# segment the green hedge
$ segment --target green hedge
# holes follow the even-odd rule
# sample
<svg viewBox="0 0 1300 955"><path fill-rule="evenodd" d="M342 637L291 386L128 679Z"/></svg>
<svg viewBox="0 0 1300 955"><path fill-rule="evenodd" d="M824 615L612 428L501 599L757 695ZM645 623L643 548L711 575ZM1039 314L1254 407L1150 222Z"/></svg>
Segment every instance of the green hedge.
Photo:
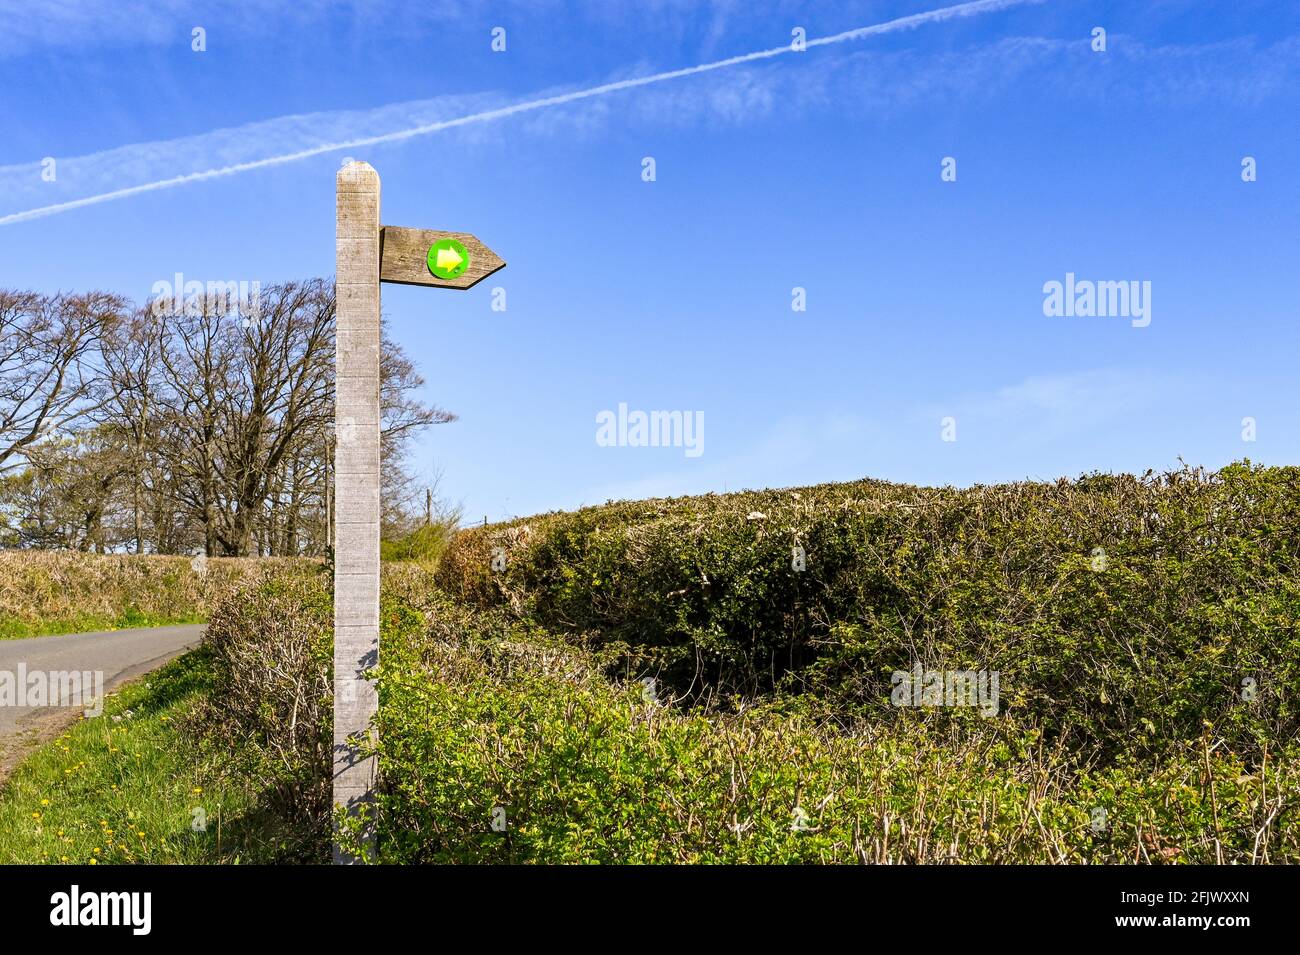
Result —
<svg viewBox="0 0 1300 955"><path fill-rule="evenodd" d="M1258 760L1266 743L1300 736L1300 468L1259 468L1246 462L1211 473L1189 469L1162 475L1093 475L1070 481L935 490L871 481L797 489L618 504L459 532L440 563L438 582L452 596L479 606L506 606L558 631L577 634L618 652L626 674L654 673L682 692L727 691L750 697L778 686L815 692L842 712L880 719L899 715L888 703L891 674L920 662L925 669L999 671L1003 711L1017 721L1111 756L1199 738L1207 725L1237 752ZM807 554L804 573L791 569L795 544ZM490 567L495 548L507 554L504 573Z"/></svg>
<svg viewBox="0 0 1300 955"><path fill-rule="evenodd" d="M476 612L419 589L388 586L385 596L379 746L382 780L377 802L380 861L392 863L696 863L875 862L908 863L1294 862L1300 860L1296 752L1279 751L1256 773L1205 738L1151 763L1088 768L1032 731L1000 720L939 727L913 713L889 726L847 731L791 704L761 705L731 714L683 711L648 697L641 683L609 683L600 657L498 611Z"/></svg>

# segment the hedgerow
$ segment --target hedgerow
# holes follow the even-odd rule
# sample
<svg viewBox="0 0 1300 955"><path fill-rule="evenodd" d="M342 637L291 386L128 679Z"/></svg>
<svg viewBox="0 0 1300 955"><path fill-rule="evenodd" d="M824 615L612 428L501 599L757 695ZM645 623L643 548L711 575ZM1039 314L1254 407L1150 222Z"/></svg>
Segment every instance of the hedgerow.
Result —
<svg viewBox="0 0 1300 955"><path fill-rule="evenodd" d="M884 725L845 728L795 704L746 706L735 712L681 710L634 682L609 682L602 657L499 611L475 611L436 595L408 592L385 597L379 744L382 780L377 802L379 861L396 863L645 862L699 863L874 862L910 863L1147 862L1275 862L1300 860L1296 751L1279 751L1252 773L1239 758L1216 750L1208 737L1147 762L1091 768L1032 728L1008 721L938 724L912 716Z"/></svg>
<svg viewBox="0 0 1300 955"><path fill-rule="evenodd" d="M214 688L188 718L184 730L197 738L227 748L232 764L264 781L259 808L295 828L303 845L328 846L332 741L332 652L333 622L331 581L326 568L314 562L299 562L253 577L219 600L204 639L204 650L209 656Z"/></svg>
<svg viewBox="0 0 1300 955"><path fill-rule="evenodd" d="M0 550L0 639L206 621L217 600L248 577L294 564L293 559L263 558L216 558L197 564L188 557L153 555L101 555L70 551Z"/></svg>
<svg viewBox="0 0 1300 955"><path fill-rule="evenodd" d="M578 634L616 652L624 674L653 674L684 694L728 693L748 698L777 689L815 693L843 713L880 720L898 717L888 701L892 673L921 664L927 669L998 671L1007 716L1108 758L1198 739L1206 727L1242 756L1258 762L1268 741L1295 739L1300 731L1300 468L1259 468L1244 461L1214 473L1188 468L1162 475L1089 475L1074 481L931 489L869 481L795 489L616 504L459 532L437 571L440 586L453 597L480 607L503 606L559 632ZM796 546L805 554L805 571L792 567ZM505 556L505 571L492 570L493 553Z"/></svg>

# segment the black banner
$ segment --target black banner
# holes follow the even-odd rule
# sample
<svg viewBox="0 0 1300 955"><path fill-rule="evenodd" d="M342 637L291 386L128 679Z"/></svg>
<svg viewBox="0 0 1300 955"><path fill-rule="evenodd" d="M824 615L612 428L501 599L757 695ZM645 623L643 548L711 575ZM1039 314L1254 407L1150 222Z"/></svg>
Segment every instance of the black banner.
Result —
<svg viewBox="0 0 1300 955"><path fill-rule="evenodd" d="M446 872L393 867L205 868L0 867L7 927L19 938L38 935L81 943L111 938L128 946L155 942L239 940L254 935L261 941L333 940L350 930L386 935L436 923L490 921L494 931L517 929L542 942L637 926L653 934L708 923L739 938L784 923L797 924L802 937L844 932L845 923L869 917L862 930L895 927L908 935L953 939L966 931L982 943L1011 931L1051 929L1056 939L1137 936L1182 939L1193 932L1227 945L1254 929L1282 930L1294 920L1295 869L1286 867L1022 867L1014 868L926 867L819 870L782 868L627 869L596 873L589 869L481 868Z"/></svg>

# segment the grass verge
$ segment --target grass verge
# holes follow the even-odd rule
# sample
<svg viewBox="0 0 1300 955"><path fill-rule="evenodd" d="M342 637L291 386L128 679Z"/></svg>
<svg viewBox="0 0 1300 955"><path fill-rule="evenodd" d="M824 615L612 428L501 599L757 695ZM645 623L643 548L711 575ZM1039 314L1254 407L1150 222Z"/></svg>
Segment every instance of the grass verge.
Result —
<svg viewBox="0 0 1300 955"><path fill-rule="evenodd" d="M193 708L215 689L211 652L202 648L180 658L109 696L102 717L80 720L51 743L35 752L18 768L0 792L0 864L259 863L304 861L301 839L263 808L262 781L210 742L194 739L181 728Z"/></svg>
<svg viewBox="0 0 1300 955"><path fill-rule="evenodd" d="M32 622L16 621L0 621L0 639L20 639L50 635L71 634L204 623L207 615L201 613L159 614L146 613L133 608L128 608L114 615L94 614L72 614Z"/></svg>

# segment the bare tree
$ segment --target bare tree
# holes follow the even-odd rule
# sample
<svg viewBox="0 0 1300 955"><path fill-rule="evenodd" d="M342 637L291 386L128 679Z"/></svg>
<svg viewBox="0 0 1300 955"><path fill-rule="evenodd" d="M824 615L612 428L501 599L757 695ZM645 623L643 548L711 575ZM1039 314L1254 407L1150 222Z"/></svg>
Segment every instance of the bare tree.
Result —
<svg viewBox="0 0 1300 955"><path fill-rule="evenodd" d="M130 449L132 514L132 523L135 552L142 553L144 548L144 513L149 455L155 430L156 400L161 389L160 378L165 331L163 322L148 309L136 310L123 325L118 334L107 337L101 349L106 374L107 396L102 418L121 432Z"/></svg>
<svg viewBox="0 0 1300 955"><path fill-rule="evenodd" d="M26 450L102 405L105 397L100 345L120 324L127 304L118 296L98 292L81 295L42 296L36 293L0 290L0 472L20 465Z"/></svg>
<svg viewBox="0 0 1300 955"><path fill-rule="evenodd" d="M231 375L232 395L222 406L222 450L219 468L231 507L221 538L227 552L243 557L251 554L260 511L284 477L282 469L297 446L316 433L333 414L334 290L320 279L304 283L289 283L264 290L259 319L249 322L241 341L241 359Z"/></svg>
<svg viewBox="0 0 1300 955"><path fill-rule="evenodd" d="M29 546L91 547L172 553L201 549L209 555L325 554L330 545L334 400L335 291L332 282L313 280L264 288L254 314L244 315L219 295L187 302L176 312L160 314L146 308L127 315L122 300L100 294L52 299L29 293L2 293L0 311L6 346L0 353L0 450L24 468L6 477L0 465L0 537ZM425 427L455 418L415 397L424 382L401 347L385 336L381 350L381 440L385 534L407 533L423 504L405 465L407 447Z"/></svg>
<svg viewBox="0 0 1300 955"><path fill-rule="evenodd" d="M229 317L211 302L204 302L195 314L184 313L168 317L168 334L163 338L159 356L165 389L160 398L164 419L158 426L166 432L167 440L161 443L179 500L198 521L203 533L204 551L209 556L217 554L219 502L217 457L221 404L229 398L232 369L237 357L237 343L231 333Z"/></svg>
<svg viewBox="0 0 1300 955"><path fill-rule="evenodd" d="M129 452L109 427L84 429L71 436L54 437L28 449L28 466L21 472L8 475L3 481L3 498L23 516L11 529L20 544L30 546L105 552L124 541L127 531L122 493L130 472Z"/></svg>

